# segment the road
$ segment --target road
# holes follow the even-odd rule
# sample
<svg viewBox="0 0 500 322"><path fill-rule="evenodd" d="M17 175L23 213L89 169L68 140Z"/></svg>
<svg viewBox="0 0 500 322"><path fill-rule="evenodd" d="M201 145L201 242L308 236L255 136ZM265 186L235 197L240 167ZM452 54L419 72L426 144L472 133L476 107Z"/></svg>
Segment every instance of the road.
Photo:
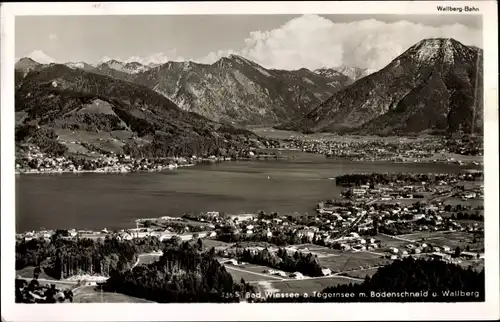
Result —
<svg viewBox="0 0 500 322"><path fill-rule="evenodd" d="M361 220L364 217L368 214L368 212L364 212L350 224L339 236L340 237L334 240L335 241L336 241L340 240L354 228ZM371 202L371 203L375 202L379 199L376 199ZM367 205L369 204L368 202Z"/></svg>
<svg viewBox="0 0 500 322"><path fill-rule="evenodd" d="M380 198L377 198L367 203L366 204L366 205L370 205L380 200Z"/></svg>
<svg viewBox="0 0 500 322"><path fill-rule="evenodd" d="M332 274L332 275L313 277L304 277L303 279L287 278L282 278L278 280L264 280L266 282L273 283L277 282L296 281L316 280L319 279L340 278L347 279L355 281L364 281L364 279L356 278L348 276L345 276L337 275L341 273ZM251 284L258 284L259 282L263 282L263 280L259 280L260 281L254 281L248 282Z"/></svg>
<svg viewBox="0 0 500 322"><path fill-rule="evenodd" d="M152 253L147 253L139 254L137 260L131 268L131 270L137 266L140 262L140 258L146 256L156 256L161 257L163 254L163 252L150 252Z"/></svg>
<svg viewBox="0 0 500 322"><path fill-rule="evenodd" d="M452 194L454 193L449 193L445 195L439 195L432 198L427 201L431 202L434 201L438 199L443 199L448 198L454 195Z"/></svg>
<svg viewBox="0 0 500 322"><path fill-rule="evenodd" d="M271 283L277 282L305 280L327 279L330 278L342 278L357 281L364 281L364 279L357 278L346 276L338 275L343 272L341 272L330 275L325 276L311 277L306 277L302 279L289 278L285 278L251 271L240 268L237 268L233 266L225 265L226 268L235 270L268 278L271 278L271 280L266 280L252 281L248 283L253 284L257 284L263 281Z"/></svg>
<svg viewBox="0 0 500 322"><path fill-rule="evenodd" d="M394 239L403 241L413 243L417 242L415 240L411 240L406 238L390 235L382 233L380 233L380 234Z"/></svg>
<svg viewBox="0 0 500 322"><path fill-rule="evenodd" d="M237 268L233 266L228 265L224 265L226 268L238 271L261 276L268 278L271 278L277 280L286 280L284 278L272 275L261 273L259 273L247 270L241 268Z"/></svg>

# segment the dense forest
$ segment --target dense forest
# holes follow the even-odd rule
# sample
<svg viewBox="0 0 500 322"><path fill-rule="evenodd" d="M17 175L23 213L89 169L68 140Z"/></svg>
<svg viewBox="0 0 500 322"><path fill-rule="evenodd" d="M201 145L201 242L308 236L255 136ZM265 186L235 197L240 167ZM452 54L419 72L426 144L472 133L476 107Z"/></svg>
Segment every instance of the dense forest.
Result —
<svg viewBox="0 0 500 322"><path fill-rule="evenodd" d="M392 182L402 182L407 184L411 184L431 181L432 182L453 179L471 181L482 180L483 176L483 172L471 172L473 173L449 174L426 174L404 173L378 173L356 174L348 174L336 177L336 184L343 186L357 186L367 184L388 184Z"/></svg>
<svg viewBox="0 0 500 322"><path fill-rule="evenodd" d="M318 293L322 293L326 296L315 297L311 293L308 297L290 298L268 298L268 302L288 302L292 301L303 302L479 302L485 300L485 280L484 269L478 273L470 268L466 269L457 265L435 260L414 259L410 257L396 261L379 269L371 278L367 276L362 284L348 284L329 287ZM351 296L346 297L347 293Z"/></svg>
<svg viewBox="0 0 500 322"><path fill-rule="evenodd" d="M57 136L53 129L45 127L40 127L36 125L28 123L29 124L25 124L17 126L15 130L15 136L17 143L25 140L30 142L34 144L39 147L41 152L51 155L57 156L61 156L65 154L68 150L66 146L62 144L57 141Z"/></svg>
<svg viewBox="0 0 500 322"><path fill-rule="evenodd" d="M130 268L135 262L139 253L148 252L160 249L163 247L157 238L152 237L145 239L136 239L129 241L120 241L115 238L107 238L103 240L84 239L72 240L62 239L63 233L56 233L49 242L43 239L33 239L29 241L21 241L16 243L16 271L29 266L43 267L45 272L50 276L57 279L61 279L66 278L72 275L84 273L108 276L115 270L122 271Z"/></svg>
<svg viewBox="0 0 500 322"><path fill-rule="evenodd" d="M104 290L123 293L161 303L182 302L236 302L240 299L232 295L244 292L254 292L253 288L243 281L236 284L223 265L219 263L215 257L215 250L203 251L201 243L185 242L179 245L170 244L164 249L164 253L157 262L147 265L138 266L132 270L120 272L115 271L103 286Z"/></svg>

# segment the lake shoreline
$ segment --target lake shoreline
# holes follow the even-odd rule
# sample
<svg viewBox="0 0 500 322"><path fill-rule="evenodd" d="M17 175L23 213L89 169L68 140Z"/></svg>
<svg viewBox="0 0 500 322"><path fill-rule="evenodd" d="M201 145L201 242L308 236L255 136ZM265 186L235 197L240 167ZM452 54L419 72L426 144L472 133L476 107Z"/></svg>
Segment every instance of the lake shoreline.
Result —
<svg viewBox="0 0 500 322"><path fill-rule="evenodd" d="M271 212L275 211L284 214L303 213L314 213L318 200L328 200L339 194L340 190L330 178L349 173L384 172L443 173L463 172L467 169L456 165L422 164L393 164L377 162L332 162L323 157L306 153L299 153L294 160L278 161L280 160L203 163L198 163L194 166L179 168L175 171L151 172L147 171L126 175L101 172L83 173L60 173L50 174L45 172L40 175L19 175L15 176L16 216L16 231L26 231L43 227L47 228L78 227L85 229L123 229L135 224L136 218L152 218L166 216L178 217L186 213L194 213L216 209L221 212L230 213L247 213L259 211Z"/></svg>

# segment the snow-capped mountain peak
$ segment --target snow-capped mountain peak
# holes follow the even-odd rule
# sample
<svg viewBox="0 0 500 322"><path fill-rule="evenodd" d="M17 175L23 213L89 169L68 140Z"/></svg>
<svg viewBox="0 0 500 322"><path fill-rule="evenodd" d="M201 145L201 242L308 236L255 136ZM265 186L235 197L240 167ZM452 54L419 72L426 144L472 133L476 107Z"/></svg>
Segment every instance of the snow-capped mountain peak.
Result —
<svg viewBox="0 0 500 322"><path fill-rule="evenodd" d="M138 62L133 61L129 62L122 62L115 59L111 59L106 61L99 65L100 68L110 68L118 71L123 72L130 74L135 74L149 70L152 67L146 66Z"/></svg>
<svg viewBox="0 0 500 322"><path fill-rule="evenodd" d="M44 51L39 50L35 50L28 55L26 57L30 58L36 62L43 64L48 64L53 63L56 61L54 59L43 52Z"/></svg>
<svg viewBox="0 0 500 322"><path fill-rule="evenodd" d="M454 39L448 38L429 38L422 40L410 48L403 54L399 57L407 57L415 60L419 64L432 64L436 63L453 64L454 60L469 59L475 55L475 49L463 45Z"/></svg>

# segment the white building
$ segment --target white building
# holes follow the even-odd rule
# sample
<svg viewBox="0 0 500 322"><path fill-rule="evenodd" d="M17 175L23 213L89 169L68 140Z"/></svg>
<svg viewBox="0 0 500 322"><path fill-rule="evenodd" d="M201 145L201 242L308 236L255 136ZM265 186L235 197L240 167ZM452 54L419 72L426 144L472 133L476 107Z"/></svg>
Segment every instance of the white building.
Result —
<svg viewBox="0 0 500 322"><path fill-rule="evenodd" d="M226 260L225 264L235 265L236 266L238 265L238 261L235 259L231 259L227 261Z"/></svg>
<svg viewBox="0 0 500 322"><path fill-rule="evenodd" d="M232 215L230 216L231 220L238 221L246 221L251 220L253 219L255 215L253 214L240 214L236 215Z"/></svg>
<svg viewBox="0 0 500 322"><path fill-rule="evenodd" d="M351 247L347 244L341 244L340 246L341 250L345 251L350 249Z"/></svg>
<svg viewBox="0 0 500 322"><path fill-rule="evenodd" d="M325 276L331 275L332 273L331 269L327 268L322 268L322 275Z"/></svg>
<svg viewBox="0 0 500 322"><path fill-rule="evenodd" d="M303 274L299 272L297 272L290 274L291 279L292 278L299 279L304 279L304 278Z"/></svg>

